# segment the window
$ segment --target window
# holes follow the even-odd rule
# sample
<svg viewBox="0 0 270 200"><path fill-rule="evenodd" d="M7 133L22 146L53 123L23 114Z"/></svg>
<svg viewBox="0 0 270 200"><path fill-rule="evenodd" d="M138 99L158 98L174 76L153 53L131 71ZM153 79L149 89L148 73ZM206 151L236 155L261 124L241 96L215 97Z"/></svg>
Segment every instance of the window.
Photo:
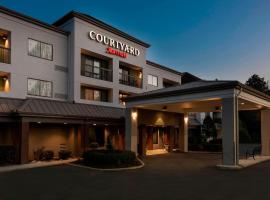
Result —
<svg viewBox="0 0 270 200"><path fill-rule="evenodd" d="M39 80L33 79L28 79L28 95L40 96L45 97L52 97L52 82Z"/></svg>
<svg viewBox="0 0 270 200"><path fill-rule="evenodd" d="M106 60L104 60L96 58L90 56L82 55L81 59L82 59L81 71L81 75L84 76L86 76L92 78L104 80L108 81L112 81L112 71L113 70L109 69L109 62Z"/></svg>
<svg viewBox="0 0 270 200"><path fill-rule="evenodd" d="M31 56L33 56L49 60L52 60L53 58L53 46L50 44L45 43L31 39L28 39L28 54Z"/></svg>
<svg viewBox="0 0 270 200"><path fill-rule="evenodd" d="M81 89L81 99L96 101L99 101L108 102L108 91L106 90L98 89L85 86L82 86Z"/></svg>
<svg viewBox="0 0 270 200"><path fill-rule="evenodd" d="M1 72L0 73L0 92L9 92L10 90L10 75L9 73Z"/></svg>
<svg viewBox="0 0 270 200"><path fill-rule="evenodd" d="M0 62L3 63L10 64L11 58L11 43L10 45L11 37L10 39L11 33L8 31L7 31L0 29Z"/></svg>
<svg viewBox="0 0 270 200"><path fill-rule="evenodd" d="M124 98L128 97L129 95L130 94L120 92L119 95L119 100L120 104L124 105L125 107L125 103Z"/></svg>
<svg viewBox="0 0 270 200"><path fill-rule="evenodd" d="M158 86L158 77L157 76L149 75L148 76L148 83L149 85Z"/></svg>

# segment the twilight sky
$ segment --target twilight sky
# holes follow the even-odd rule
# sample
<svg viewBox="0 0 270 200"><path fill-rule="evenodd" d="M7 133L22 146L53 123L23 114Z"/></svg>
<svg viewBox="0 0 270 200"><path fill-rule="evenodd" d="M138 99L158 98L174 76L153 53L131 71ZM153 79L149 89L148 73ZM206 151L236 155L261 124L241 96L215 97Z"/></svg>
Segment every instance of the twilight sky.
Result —
<svg viewBox="0 0 270 200"><path fill-rule="evenodd" d="M138 0L134 1L122 0L6 0L0 0L0 5L4 6L49 23L53 22L69 11L73 10L86 13L103 21L146 42L152 44L148 51L147 59L172 67L183 72L187 71L206 79L216 79L239 80L243 82L254 72L270 80L270 0L159 0Z"/></svg>

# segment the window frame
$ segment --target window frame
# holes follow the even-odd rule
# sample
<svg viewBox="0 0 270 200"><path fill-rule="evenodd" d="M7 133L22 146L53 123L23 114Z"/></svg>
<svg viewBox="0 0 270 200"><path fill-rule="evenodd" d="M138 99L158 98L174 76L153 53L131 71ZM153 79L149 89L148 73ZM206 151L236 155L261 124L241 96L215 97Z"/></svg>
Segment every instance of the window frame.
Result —
<svg viewBox="0 0 270 200"><path fill-rule="evenodd" d="M158 76L152 75L153 74L148 74L147 79L148 86L149 85L153 86L158 87L159 83L158 85ZM154 86L153 79L154 78L156 78L157 82L156 86L155 84ZM149 77L151 77L151 81L149 84Z"/></svg>
<svg viewBox="0 0 270 200"><path fill-rule="evenodd" d="M27 44L28 49L27 47L28 52L28 56L30 56L43 59L46 60L53 61L54 56L52 55L54 55L54 51L53 44L48 43L40 41L41 40L37 40L32 38L28 38L28 46ZM39 45L39 48L40 56L33 55L30 53L29 46L29 41L32 40L37 42L41 45ZM41 48L42 45L41 44L50 45L52 49L51 51L52 51L51 59L46 58L42 57Z"/></svg>
<svg viewBox="0 0 270 200"><path fill-rule="evenodd" d="M109 103L110 102L109 95L109 90L105 89L101 89L93 87L83 86L81 86L81 99L89 101L102 102L107 102ZM86 96L85 90L87 90L91 91L92 94L90 95L94 98L90 99L87 99ZM97 93L99 93L99 100L95 97L98 97L94 94ZM105 97L105 101L104 101L104 97Z"/></svg>
<svg viewBox="0 0 270 200"><path fill-rule="evenodd" d="M51 81L44 80L32 78L27 78L27 95L32 96L40 97L49 98L53 98L53 82ZM50 96L42 96L41 93L41 86L39 86L39 95L35 94L33 94L29 93L29 91L28 84L29 80L34 80L40 82L38 83L43 82L52 84L51 85L51 89Z"/></svg>

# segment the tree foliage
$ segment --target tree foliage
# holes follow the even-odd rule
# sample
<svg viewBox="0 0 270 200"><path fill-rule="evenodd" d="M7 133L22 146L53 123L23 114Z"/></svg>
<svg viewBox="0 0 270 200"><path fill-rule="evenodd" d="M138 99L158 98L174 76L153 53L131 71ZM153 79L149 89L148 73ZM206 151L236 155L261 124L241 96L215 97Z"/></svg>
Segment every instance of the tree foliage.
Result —
<svg viewBox="0 0 270 200"><path fill-rule="evenodd" d="M202 131L204 135L208 138L212 137L214 140L217 136L217 132L214 120L208 115L209 116L206 116L203 122Z"/></svg>
<svg viewBox="0 0 270 200"><path fill-rule="evenodd" d="M260 77L259 75L255 74L253 74L246 82L245 84L248 86L249 86L259 91L264 92L268 90L269 89L268 87L268 83L269 82L265 81L264 77Z"/></svg>

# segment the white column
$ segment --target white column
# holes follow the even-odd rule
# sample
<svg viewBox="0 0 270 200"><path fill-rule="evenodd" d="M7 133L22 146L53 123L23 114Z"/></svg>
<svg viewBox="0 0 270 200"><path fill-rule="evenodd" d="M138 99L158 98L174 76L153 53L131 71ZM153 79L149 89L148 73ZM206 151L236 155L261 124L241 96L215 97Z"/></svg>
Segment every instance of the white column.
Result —
<svg viewBox="0 0 270 200"><path fill-rule="evenodd" d="M234 96L234 97L222 99L222 135L223 155L223 165L230 165L230 166L234 165L238 165L239 160L238 156L239 154L238 145L239 147L238 126L238 102L237 97Z"/></svg>
<svg viewBox="0 0 270 200"><path fill-rule="evenodd" d="M261 110L261 140L262 150L261 154L264 156L269 156L270 154L270 110L268 109L264 110Z"/></svg>
<svg viewBox="0 0 270 200"><path fill-rule="evenodd" d="M138 135L138 113L137 109L133 108L128 108L126 109L125 126L125 148L126 150L130 150L136 153L137 154Z"/></svg>

